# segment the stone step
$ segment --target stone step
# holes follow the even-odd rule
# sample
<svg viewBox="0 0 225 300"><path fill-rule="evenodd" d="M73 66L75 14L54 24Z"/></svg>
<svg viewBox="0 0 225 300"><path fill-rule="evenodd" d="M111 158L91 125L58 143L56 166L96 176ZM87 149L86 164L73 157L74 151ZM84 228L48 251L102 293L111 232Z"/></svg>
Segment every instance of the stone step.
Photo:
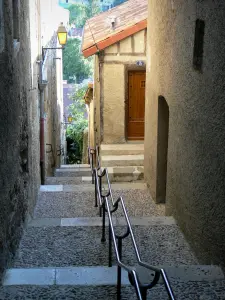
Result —
<svg viewBox="0 0 225 300"><path fill-rule="evenodd" d="M88 164L67 164L65 165L61 165L60 168L71 169L71 168L74 169L82 169L89 168L90 170L90 165Z"/></svg>
<svg viewBox="0 0 225 300"><path fill-rule="evenodd" d="M76 299L83 300L101 300L99 299L116 300L116 286L88 286L56 285L44 285L40 286L36 285L17 285L15 286L8 286L0 287L0 300L11 300L15 299L20 300L44 300L42 299L51 300L63 300L61 299L72 300ZM133 296L132 290L128 286L122 289L124 294L127 294L127 288L129 289L131 300Z"/></svg>
<svg viewBox="0 0 225 300"><path fill-rule="evenodd" d="M64 184L66 185L61 184L41 185L39 191L42 192L63 192L61 191L67 192L86 191L92 191L96 188L94 184L86 184L85 182L82 184ZM147 185L145 183L141 182L125 182L123 183L112 183L111 186L112 190L123 190L136 189L145 190L147 189ZM105 182L103 185L104 190L108 189L107 188L107 184ZM72 177L71 180L72 182Z"/></svg>
<svg viewBox="0 0 225 300"><path fill-rule="evenodd" d="M100 300L104 299L111 300L115 300L117 296L116 286L112 286L104 285L100 286L88 285L84 286L80 285L58 285L17 285L0 287L0 300L10 300L14 299L21 300L33 300L37 299L60 300L64 299L69 300L79 299L80 300ZM187 282L173 281L172 284L173 291L177 299L182 300L224 300L224 290L225 280L218 280L210 282L202 281L191 281ZM164 286L164 285L160 284L148 291L147 300L154 300L169 299ZM121 294L121 300L132 300L137 299L137 297L133 287L125 285L122 285Z"/></svg>
<svg viewBox="0 0 225 300"><path fill-rule="evenodd" d="M25 231L14 264L14 268L48 267L89 266L107 266L108 262L108 230L106 230L106 243L101 243L101 227L97 226L79 227L70 226L66 227L59 227L28 227ZM197 264L197 260L191 251L183 235L180 231L177 225L167 225L133 226L134 235L142 258L146 263L157 265L166 265L170 266L187 265L192 265ZM130 238L126 238L123 242L123 262L131 266L136 264L136 259ZM124 226L115 226L116 233L121 234L125 230Z"/></svg>
<svg viewBox="0 0 225 300"><path fill-rule="evenodd" d="M142 143L138 144L101 144L100 150L102 156L107 155L135 155L144 154L144 144Z"/></svg>
<svg viewBox="0 0 225 300"><path fill-rule="evenodd" d="M143 166L144 164L144 155L142 154L138 154L140 155L101 155L101 166L104 167L108 167L125 166Z"/></svg>
<svg viewBox="0 0 225 300"><path fill-rule="evenodd" d="M65 267L57 268L59 267L47 268L16 268L7 270L3 282L3 286L22 285L40 285L38 286L47 285L70 285L77 286L75 285L83 286L87 285L94 286L105 286L103 285L114 286L117 284L117 267L115 266L109 267L105 266L88 267L90 266L83 266L81 267ZM220 267L212 265L200 265L178 266L175 267L171 266L162 266L157 267L164 270L171 283L175 281L183 283L191 281L200 282L210 282L224 280L224 276ZM141 267L137 267L136 270L140 281L147 284L153 280L154 276L154 271ZM122 285L130 285L127 271L122 268ZM157 284L163 284L162 276Z"/></svg>
<svg viewBox="0 0 225 300"><path fill-rule="evenodd" d="M89 217L95 217L99 215L99 209L94 207L95 199L94 189L90 190L80 190L69 192L40 192L34 213L34 218L60 218ZM119 196L123 196L124 201L129 215L130 217L134 216L138 217L147 216L165 216L165 205L161 204L156 204L151 198L149 190L145 189L113 189L113 196L116 200ZM123 213L120 205L118 209L114 216L122 216Z"/></svg>
<svg viewBox="0 0 225 300"><path fill-rule="evenodd" d="M110 182L134 182L136 181L143 182L144 176L144 167L142 166L129 166L123 167L125 166L121 166L119 167L107 167L109 175Z"/></svg>
<svg viewBox="0 0 225 300"><path fill-rule="evenodd" d="M47 177L45 183L47 185L72 185L70 184L75 185L82 184L83 182L81 175L80 177Z"/></svg>
<svg viewBox="0 0 225 300"><path fill-rule="evenodd" d="M102 218L98 217L88 217L66 218L36 218L29 220L28 224L26 225L29 227L53 227L57 226L66 227L73 226L71 227L90 226L102 226ZM159 217L131 217L129 218L132 225L133 226L139 225L144 226L168 225L175 225L176 223L173 217L166 217L163 216ZM126 221L124 217L112 217L115 226L123 226L127 225ZM107 227L109 224L107 220L106 225ZM106 214L106 218L108 221L108 217Z"/></svg>
<svg viewBox="0 0 225 300"><path fill-rule="evenodd" d="M87 176L91 176L91 171L90 167L86 168L64 168L56 169L55 172L55 177L78 177Z"/></svg>

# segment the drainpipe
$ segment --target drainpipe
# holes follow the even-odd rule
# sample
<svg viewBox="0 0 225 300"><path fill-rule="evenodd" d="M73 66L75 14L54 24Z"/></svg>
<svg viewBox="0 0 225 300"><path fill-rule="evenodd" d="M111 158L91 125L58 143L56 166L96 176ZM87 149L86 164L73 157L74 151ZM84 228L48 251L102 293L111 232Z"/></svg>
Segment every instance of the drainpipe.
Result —
<svg viewBox="0 0 225 300"><path fill-rule="evenodd" d="M45 120L44 101L44 91L46 87L48 82L45 80L43 80L43 72L42 68L43 64L43 61L41 61L40 64L40 73L39 80L40 100L40 161L41 181L41 185L44 185L45 183Z"/></svg>

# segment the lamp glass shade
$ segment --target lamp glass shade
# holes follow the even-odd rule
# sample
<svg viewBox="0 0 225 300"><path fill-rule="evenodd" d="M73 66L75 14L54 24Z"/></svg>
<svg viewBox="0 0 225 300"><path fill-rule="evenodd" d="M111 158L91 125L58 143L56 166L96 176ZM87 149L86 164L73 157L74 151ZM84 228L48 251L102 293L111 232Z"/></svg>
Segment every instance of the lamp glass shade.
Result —
<svg viewBox="0 0 225 300"><path fill-rule="evenodd" d="M57 33L59 44L63 46L66 44L67 40L67 31L64 25L62 24L64 23L61 23L58 29Z"/></svg>
<svg viewBox="0 0 225 300"><path fill-rule="evenodd" d="M68 116L68 122L71 123L73 119L72 116Z"/></svg>

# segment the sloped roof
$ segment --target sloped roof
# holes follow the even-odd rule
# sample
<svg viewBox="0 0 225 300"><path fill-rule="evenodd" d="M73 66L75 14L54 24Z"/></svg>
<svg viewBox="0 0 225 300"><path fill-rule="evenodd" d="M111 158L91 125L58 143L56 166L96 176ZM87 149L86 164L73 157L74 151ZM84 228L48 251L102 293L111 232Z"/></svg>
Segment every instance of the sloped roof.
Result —
<svg viewBox="0 0 225 300"><path fill-rule="evenodd" d="M148 0L130 0L114 8L95 16L87 21L84 28L84 32L82 46L82 51L84 56L88 57L105 48L120 41L137 32L147 28ZM114 27L113 29L111 21L113 18L115 21Z"/></svg>

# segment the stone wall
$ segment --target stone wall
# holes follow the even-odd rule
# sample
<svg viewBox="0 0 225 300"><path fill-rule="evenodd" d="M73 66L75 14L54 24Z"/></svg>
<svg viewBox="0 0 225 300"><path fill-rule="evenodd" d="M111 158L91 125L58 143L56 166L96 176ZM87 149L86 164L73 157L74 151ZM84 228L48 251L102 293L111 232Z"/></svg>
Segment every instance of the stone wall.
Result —
<svg viewBox="0 0 225 300"><path fill-rule="evenodd" d="M203 1L192 0L188 1L172 0L174 1L149 0L149 8L147 53L149 53L147 69L145 135L145 177L154 199L158 202L166 201L167 214L173 214L199 256L200 260L204 263L216 263L225 265L225 155L225 145L224 141L225 131L225 119L224 115L225 107L225 2L222 0L214 2L209 0ZM204 20L205 26L203 48L203 61L202 68L198 70L193 63L193 58L195 35L195 25L197 19ZM167 115L169 116L168 137L167 177L166 175L165 158L166 136L165 132Z"/></svg>
<svg viewBox="0 0 225 300"><path fill-rule="evenodd" d="M28 0L21 0L19 7L14 7L15 11L15 15L13 20L13 12L12 1L4 0L0 2L3 10L3 21L4 38L0 40L0 103L1 103L0 116L0 200L0 279L4 269L10 262L14 254L20 238L27 213L32 211L36 200L38 182L37 177L39 166L36 162L39 156L38 146L35 132L31 135L32 122L36 120L31 118L38 113L33 111L37 105L32 102L37 101L33 94L33 88L31 84L30 63L29 59L30 55L29 26L29 11ZM34 131L38 132L38 127L33 127Z"/></svg>

